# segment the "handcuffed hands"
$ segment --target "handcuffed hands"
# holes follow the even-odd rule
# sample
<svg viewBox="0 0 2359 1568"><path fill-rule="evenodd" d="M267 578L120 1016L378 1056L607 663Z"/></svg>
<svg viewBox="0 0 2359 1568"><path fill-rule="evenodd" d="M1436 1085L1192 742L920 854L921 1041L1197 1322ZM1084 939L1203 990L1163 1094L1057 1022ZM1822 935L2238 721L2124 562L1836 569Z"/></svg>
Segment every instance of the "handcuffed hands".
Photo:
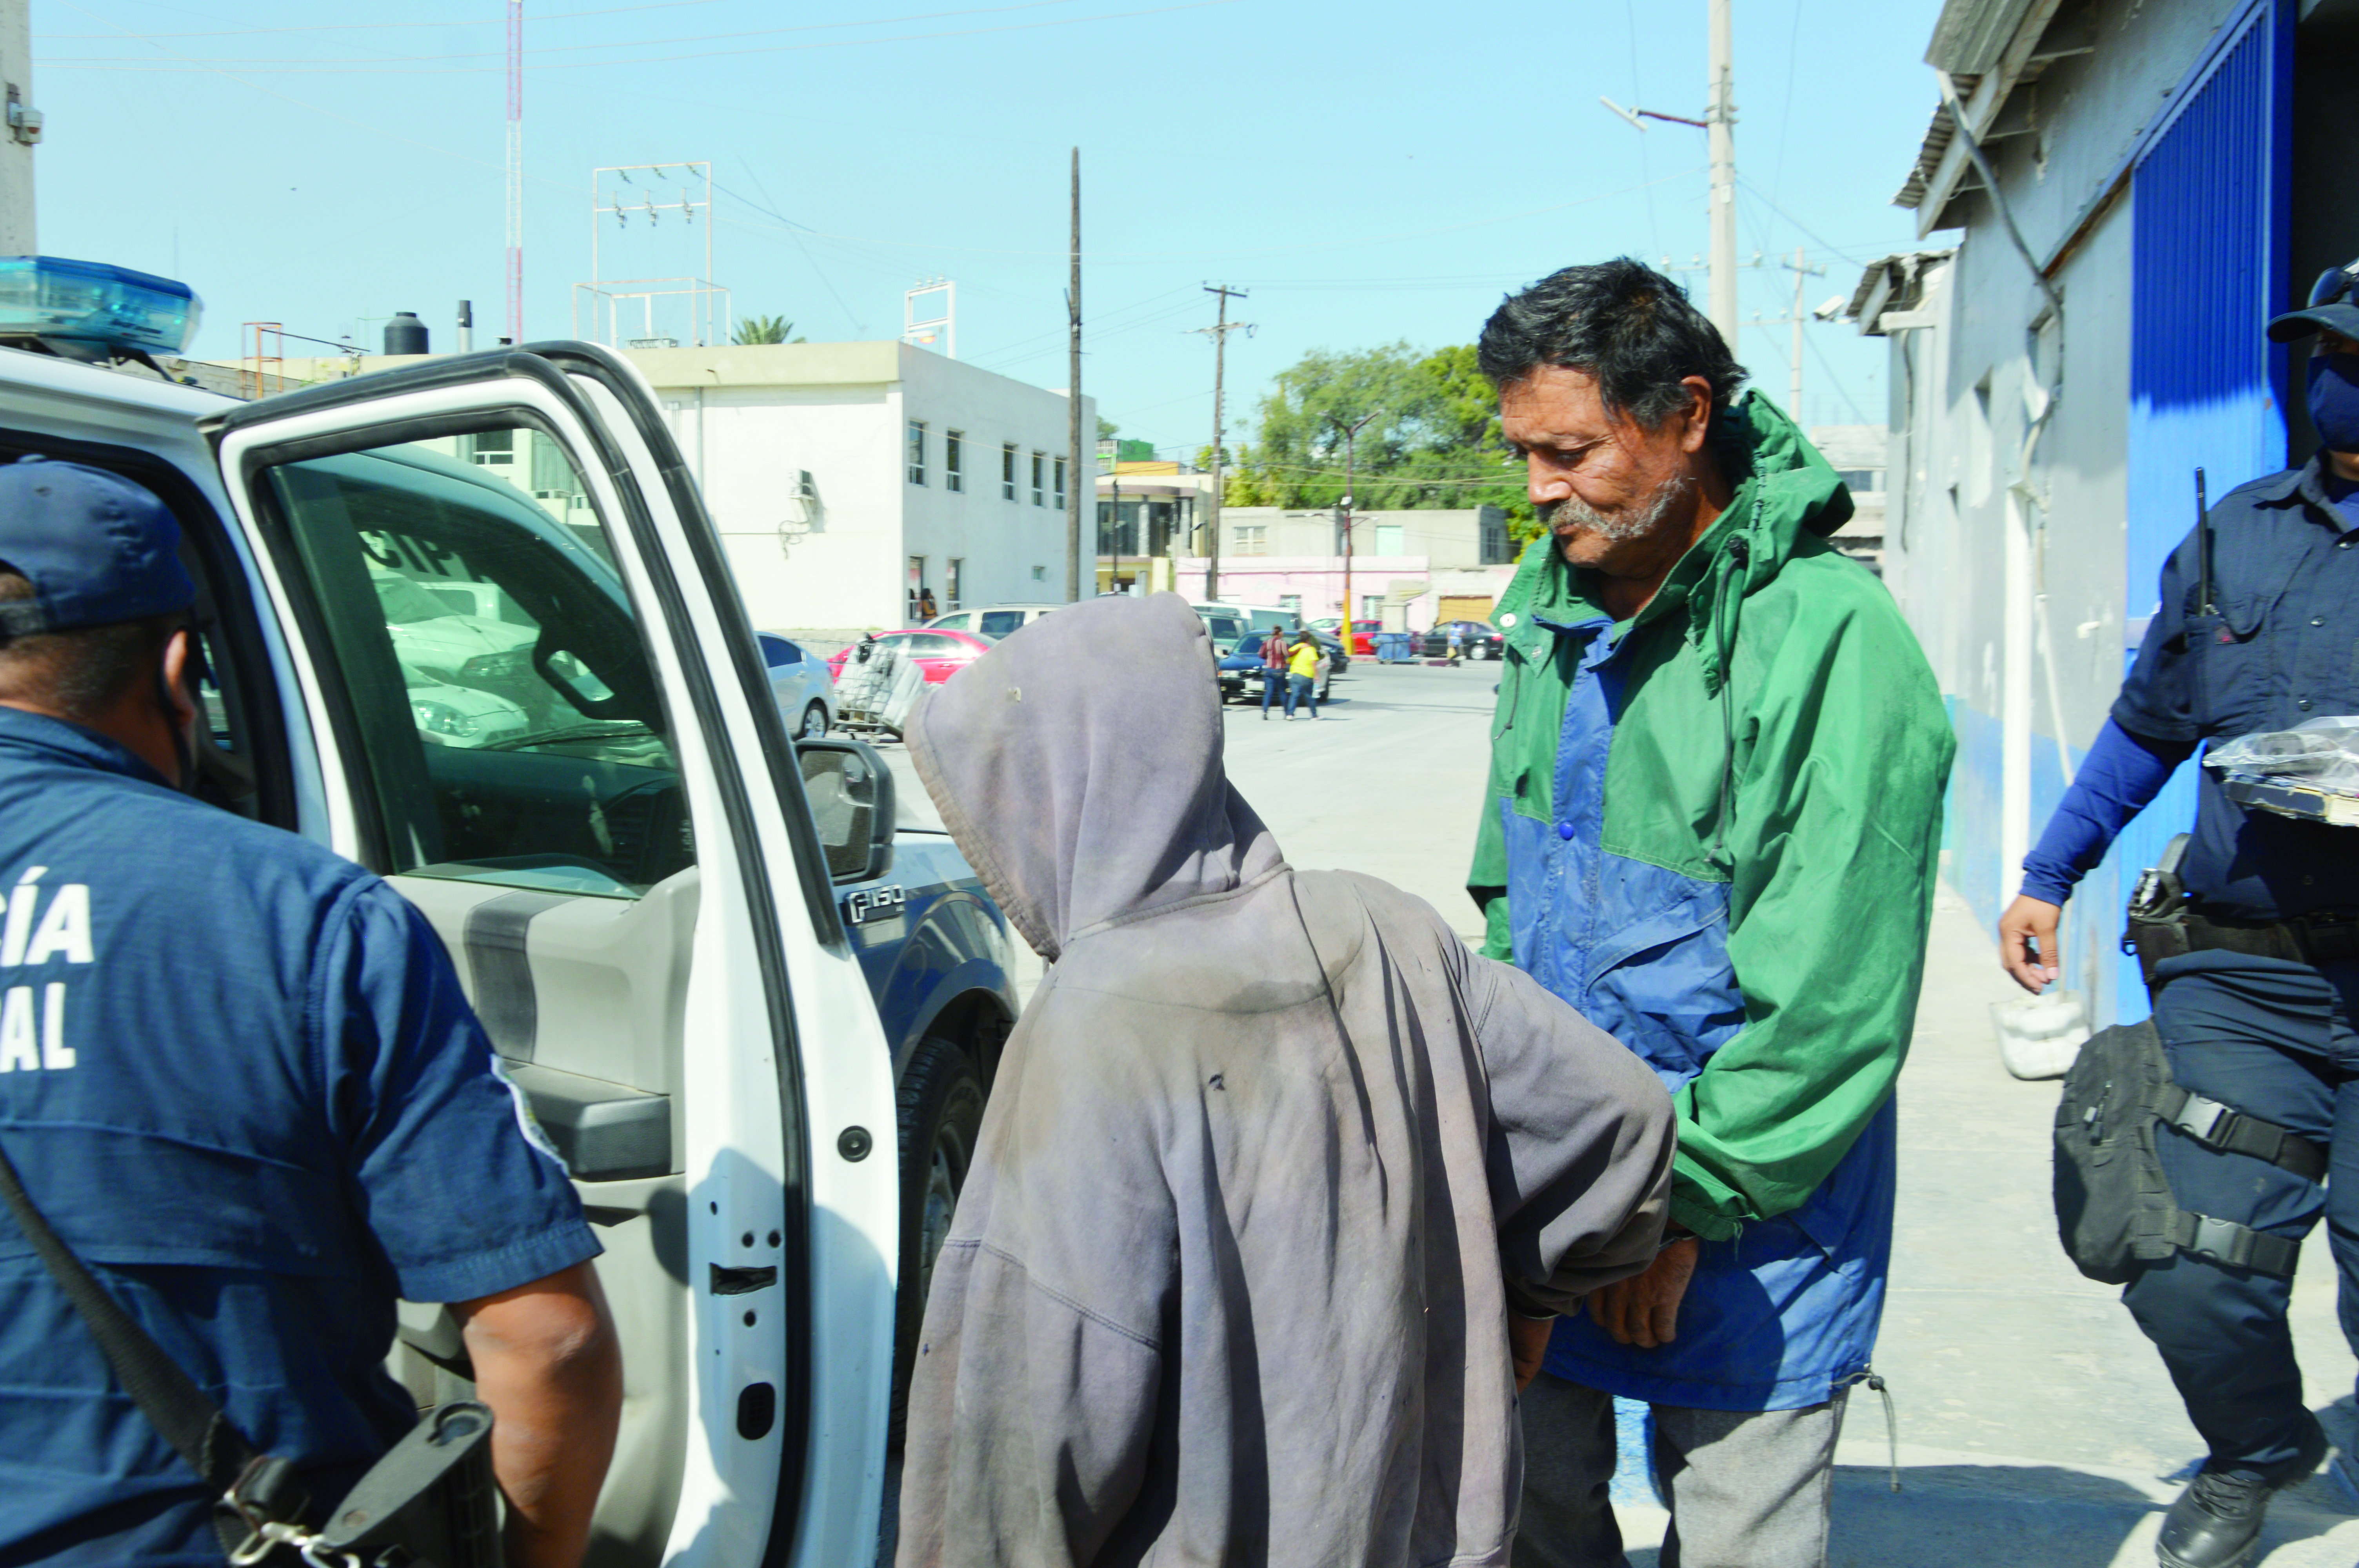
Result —
<svg viewBox="0 0 2359 1568"><path fill-rule="evenodd" d="M1679 1309L1698 1261L1699 1243L1691 1235L1667 1244L1647 1271L1636 1276L1597 1290L1587 1297L1587 1307L1593 1320L1619 1344L1653 1348L1675 1340Z"/></svg>
<svg viewBox="0 0 2359 1568"><path fill-rule="evenodd" d="M1520 1395L1539 1370L1556 1320L1552 1318L1530 1319L1511 1312L1508 1321L1509 1336L1516 1387Z"/></svg>

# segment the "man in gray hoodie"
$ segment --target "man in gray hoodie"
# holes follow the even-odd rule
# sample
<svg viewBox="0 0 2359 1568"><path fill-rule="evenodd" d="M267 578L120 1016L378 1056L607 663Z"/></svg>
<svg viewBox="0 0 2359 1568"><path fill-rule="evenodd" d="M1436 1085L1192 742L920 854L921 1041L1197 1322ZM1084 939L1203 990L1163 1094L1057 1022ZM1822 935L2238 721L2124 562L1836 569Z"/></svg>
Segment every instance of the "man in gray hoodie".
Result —
<svg viewBox="0 0 2359 1568"><path fill-rule="evenodd" d="M1178 597L1100 600L1038 621L924 699L908 730L912 757L952 834L1019 931L1052 966L1006 1046L974 1162L934 1273L909 1404L898 1553L900 1568L951 1564L1491 1565L1506 1563L1521 1484L1509 1324L1573 1310L1589 1290L1640 1272L1658 1248L1675 1136L1667 1094L1634 1056L1515 968L1474 957L1425 903L1356 873L1295 871L1224 774L1220 708L1204 625Z"/></svg>

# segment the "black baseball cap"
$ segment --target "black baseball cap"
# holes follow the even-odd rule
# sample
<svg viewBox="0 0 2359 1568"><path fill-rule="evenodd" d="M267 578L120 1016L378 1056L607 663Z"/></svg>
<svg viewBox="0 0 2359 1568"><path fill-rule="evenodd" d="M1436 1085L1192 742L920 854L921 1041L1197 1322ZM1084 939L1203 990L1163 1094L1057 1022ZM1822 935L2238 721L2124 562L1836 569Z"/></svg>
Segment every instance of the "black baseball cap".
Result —
<svg viewBox="0 0 2359 1568"><path fill-rule="evenodd" d="M2321 275L2312 288L2307 308L2277 316L2267 326L2267 335L2275 341L2288 342L2325 329L2359 341L2359 302L2354 302L2354 284L2359 284L2359 259L2346 266L2332 268Z"/></svg>
<svg viewBox="0 0 2359 1568"><path fill-rule="evenodd" d="M178 556L181 530L168 507L148 489L108 470L34 455L0 467L0 562L33 584L32 600L0 604L0 635L19 636L112 624L192 608L197 588Z"/></svg>

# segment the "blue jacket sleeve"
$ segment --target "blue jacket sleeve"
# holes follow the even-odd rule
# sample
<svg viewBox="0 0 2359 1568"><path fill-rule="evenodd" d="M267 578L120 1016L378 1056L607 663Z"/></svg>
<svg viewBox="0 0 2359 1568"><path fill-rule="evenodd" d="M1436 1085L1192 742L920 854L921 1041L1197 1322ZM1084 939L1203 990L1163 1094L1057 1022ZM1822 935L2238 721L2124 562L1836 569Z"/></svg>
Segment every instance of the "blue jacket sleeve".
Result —
<svg viewBox="0 0 2359 1568"><path fill-rule="evenodd" d="M2122 827L2152 800L2175 770L2196 749L2194 740L2147 740L2108 719L2033 851L2024 860L2023 894L2061 906L2080 880L2099 863Z"/></svg>

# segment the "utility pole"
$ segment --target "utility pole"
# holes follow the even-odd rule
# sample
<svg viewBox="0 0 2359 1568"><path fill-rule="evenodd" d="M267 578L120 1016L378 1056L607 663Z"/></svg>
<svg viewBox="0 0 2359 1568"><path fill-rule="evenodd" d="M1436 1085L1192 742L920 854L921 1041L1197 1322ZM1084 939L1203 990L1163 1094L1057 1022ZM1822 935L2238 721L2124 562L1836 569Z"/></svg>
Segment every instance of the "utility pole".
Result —
<svg viewBox="0 0 2359 1568"><path fill-rule="evenodd" d="M0 78L5 80L5 124L0 126L0 254L36 255L35 146L41 137L42 114L32 105L28 0L0 0Z"/></svg>
<svg viewBox="0 0 2359 1568"><path fill-rule="evenodd" d="M1801 409L1802 389L1802 357L1804 350L1803 328L1806 318L1803 304L1803 294L1807 277L1813 276L1824 276L1827 270L1824 265L1812 265L1808 263L1805 250L1799 245L1792 257L1780 263L1794 273L1794 295L1790 317L1792 331L1790 350L1789 402L1788 412L1798 425L1804 421Z"/></svg>
<svg viewBox="0 0 2359 1568"><path fill-rule="evenodd" d="M506 229L507 310L510 343L520 345L523 341L523 171L522 130L523 80L522 68L523 27L523 0L509 0L507 17Z"/></svg>
<svg viewBox="0 0 2359 1568"><path fill-rule="evenodd" d="M1203 287L1219 297L1219 314L1214 327L1192 330L1213 337L1216 351L1212 454L1212 484L1209 507L1207 565L1204 593L1207 601L1217 601L1221 512L1223 482L1223 441L1224 354L1227 334L1241 328L1251 331L1248 324L1229 322L1225 311L1230 297L1246 298L1248 291L1226 285Z"/></svg>
<svg viewBox="0 0 2359 1568"><path fill-rule="evenodd" d="M1731 0L1709 0L1710 92L1706 119L1709 131L1711 178L1709 315L1734 356L1738 342L1738 310L1736 276L1736 226L1733 130L1736 114L1733 94L1733 57Z"/></svg>
<svg viewBox="0 0 2359 1568"><path fill-rule="evenodd" d="M1347 447L1346 484L1342 503L1343 528L1343 582L1341 623L1343 655L1348 659L1353 651L1353 605L1351 589L1353 548L1356 435L1377 416L1373 411L1349 426L1336 425L1345 437Z"/></svg>
<svg viewBox="0 0 2359 1568"><path fill-rule="evenodd" d="M1082 396L1082 287L1081 168L1078 146L1071 150L1071 272L1068 294L1070 334L1069 361L1069 464L1067 538L1068 566L1066 579L1068 603L1081 600L1082 532L1081 504L1083 471L1083 407ZM1094 514L1094 479L1091 483L1091 512Z"/></svg>

